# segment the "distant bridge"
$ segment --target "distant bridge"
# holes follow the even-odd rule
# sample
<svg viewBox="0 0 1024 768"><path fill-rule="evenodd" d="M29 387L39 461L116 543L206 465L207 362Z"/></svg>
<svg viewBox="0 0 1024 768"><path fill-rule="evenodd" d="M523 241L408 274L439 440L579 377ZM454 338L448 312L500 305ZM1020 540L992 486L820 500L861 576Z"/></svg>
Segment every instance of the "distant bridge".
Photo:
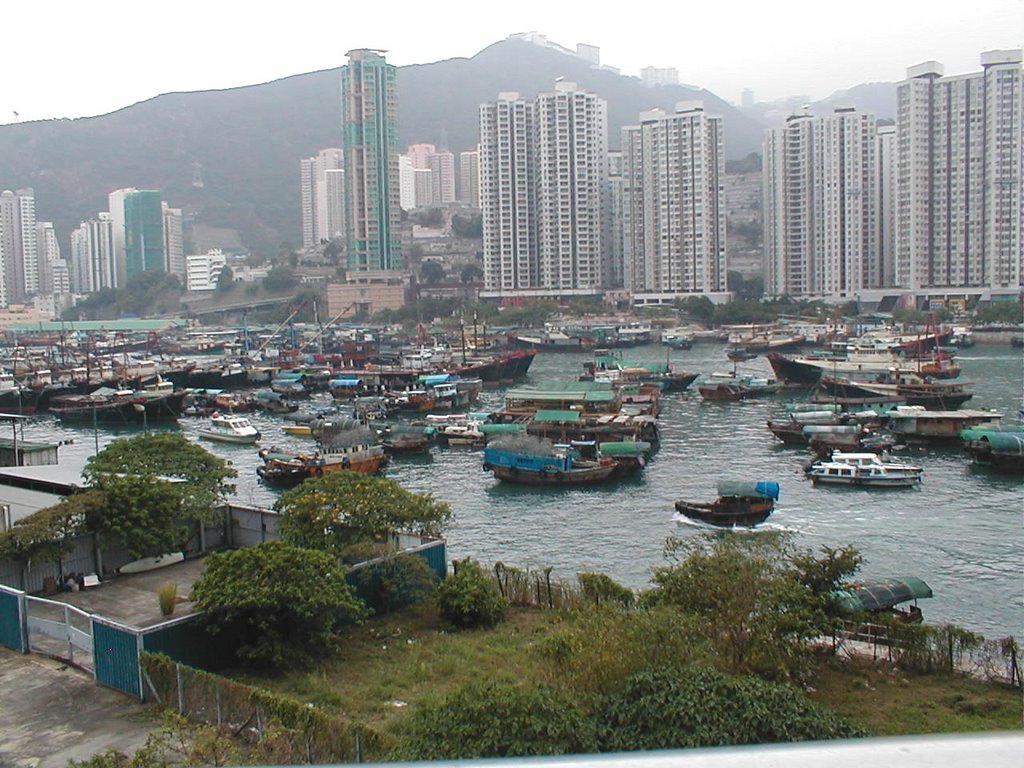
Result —
<svg viewBox="0 0 1024 768"><path fill-rule="evenodd" d="M291 303L295 300L293 294L280 297L263 299L203 308L188 306L188 316L200 317L239 312L249 309L268 307Z"/></svg>

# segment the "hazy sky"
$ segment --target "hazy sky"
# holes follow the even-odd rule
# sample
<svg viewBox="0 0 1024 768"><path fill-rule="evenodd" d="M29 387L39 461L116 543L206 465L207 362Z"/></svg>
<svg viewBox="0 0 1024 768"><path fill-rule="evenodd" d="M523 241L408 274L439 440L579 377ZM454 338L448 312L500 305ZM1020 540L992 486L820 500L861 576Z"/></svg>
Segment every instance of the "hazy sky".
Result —
<svg viewBox="0 0 1024 768"><path fill-rule="evenodd" d="M391 63L405 65L469 56L512 33L535 31L570 49L580 42L600 46L602 62L635 76L643 66L677 67L682 81L702 86L733 102L744 87L752 88L758 101L804 93L816 99L861 82L901 80L907 66L933 59L944 63L947 74L977 71L980 51L1024 46L1024 0L855 0L778 0L770 2L655 0L642 3L517 0L502 2L451 0L440 2L359 2L355 0L288 0L277 4L221 0L94 0L4 0L0 12L4 68L0 84L0 123L38 119L100 115L166 92L230 88L343 65L345 51L354 48L384 48Z"/></svg>

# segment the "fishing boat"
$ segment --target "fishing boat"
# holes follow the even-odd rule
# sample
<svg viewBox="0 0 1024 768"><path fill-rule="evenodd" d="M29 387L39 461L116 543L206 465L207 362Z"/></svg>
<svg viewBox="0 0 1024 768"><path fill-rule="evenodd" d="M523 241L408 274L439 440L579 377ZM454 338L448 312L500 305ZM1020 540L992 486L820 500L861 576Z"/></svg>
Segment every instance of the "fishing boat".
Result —
<svg viewBox="0 0 1024 768"><path fill-rule="evenodd" d="M901 442L936 442L956 443L960 441L962 431L972 427L989 427L997 424L1002 419L1002 414L992 411L968 409L941 411L928 410L921 406L906 405L893 408L887 414L887 428Z"/></svg>
<svg viewBox="0 0 1024 768"><path fill-rule="evenodd" d="M912 577L900 577L848 585L845 589L833 591L829 596L838 613L843 616L855 616L859 614L871 614L891 617L902 623L921 624L924 616L917 604L918 599L933 597L933 591L923 580ZM899 605L910 602L914 603L902 610Z"/></svg>
<svg viewBox="0 0 1024 768"><path fill-rule="evenodd" d="M261 434L246 418L232 415L223 415L215 413L211 417L207 425L198 429L198 434L205 439L220 442L239 444L253 444L259 440Z"/></svg>
<svg viewBox="0 0 1024 768"><path fill-rule="evenodd" d="M779 495L779 483L772 481L763 481L749 482L723 480L718 482L718 498L712 502L692 502L680 500L675 503L675 509L687 517L718 526L727 527L741 526L750 527L763 522L772 512Z"/></svg>
<svg viewBox="0 0 1024 768"><path fill-rule="evenodd" d="M1024 475L1024 432L1017 426L1012 432L995 429L974 428L963 430L961 434L965 450L977 464L989 465L998 472L1007 474Z"/></svg>
<svg viewBox="0 0 1024 768"><path fill-rule="evenodd" d="M902 462L885 461L876 453L846 453L834 450L831 459L813 462L807 474L814 484L829 484L888 488L917 486L921 481L922 467Z"/></svg>
<svg viewBox="0 0 1024 768"><path fill-rule="evenodd" d="M501 481L519 484L549 486L561 486L595 484L609 480L616 473L617 463L613 459L605 457L595 460L583 459L578 450L567 444L552 445L549 441L526 437L504 438L485 449L483 467Z"/></svg>
<svg viewBox="0 0 1024 768"><path fill-rule="evenodd" d="M821 387L827 392L838 397L883 397L902 400L909 406L921 406L931 409L956 409L973 397L973 392L967 389L965 383L953 382L937 382L910 372L894 369L869 382L857 382L846 379L823 376L821 380Z"/></svg>
<svg viewBox="0 0 1024 768"><path fill-rule="evenodd" d="M713 373L709 380L702 384L698 384L698 390L703 398L710 401L735 401L763 395L772 394L780 391L782 385L775 380L753 375L745 375L733 373Z"/></svg>
<svg viewBox="0 0 1024 768"><path fill-rule="evenodd" d="M165 382L150 389L140 390L100 388L88 395L78 394L59 395L51 399L49 409L64 422L115 424L144 424L176 420L182 414L186 392L182 390L174 391L171 382Z"/></svg>
<svg viewBox="0 0 1024 768"><path fill-rule="evenodd" d="M264 463L257 468L257 473L267 484L282 487L292 487L307 479L342 470L367 473L376 472L384 466L387 457L381 444L366 443L327 450L321 450L311 453L291 453L281 452L273 448L260 450L259 455Z"/></svg>

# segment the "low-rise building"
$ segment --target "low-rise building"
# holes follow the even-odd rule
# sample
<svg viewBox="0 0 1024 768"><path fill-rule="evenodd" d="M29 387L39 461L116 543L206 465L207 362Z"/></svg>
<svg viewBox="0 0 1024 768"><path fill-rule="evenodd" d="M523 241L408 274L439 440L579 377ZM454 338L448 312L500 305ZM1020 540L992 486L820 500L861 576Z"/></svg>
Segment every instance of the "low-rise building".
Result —
<svg viewBox="0 0 1024 768"><path fill-rule="evenodd" d="M360 313L371 315L384 309L397 310L404 306L410 283L409 273L380 270L378 271L350 272L345 281L328 283L327 288L327 310L330 317L338 317L353 316Z"/></svg>

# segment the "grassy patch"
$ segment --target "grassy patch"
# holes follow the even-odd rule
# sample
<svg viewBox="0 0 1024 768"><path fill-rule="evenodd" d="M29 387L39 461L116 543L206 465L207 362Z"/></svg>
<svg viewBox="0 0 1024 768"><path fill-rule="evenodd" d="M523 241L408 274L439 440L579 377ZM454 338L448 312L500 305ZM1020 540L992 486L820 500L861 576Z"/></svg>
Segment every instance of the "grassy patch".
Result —
<svg viewBox="0 0 1024 768"><path fill-rule="evenodd" d="M842 661L834 659L823 663L815 680L812 698L865 727L874 735L882 736L1022 729L1021 691L1004 686L958 676L908 674L881 662L874 664L868 659Z"/></svg>
<svg viewBox="0 0 1024 768"><path fill-rule="evenodd" d="M322 707L340 715L368 724L384 732L392 732L397 720L430 697L441 696L473 680L520 684L559 682L558 671L535 647L564 621L572 621L564 615L529 609L509 609L506 621L491 630L450 631L442 628L434 606L420 606L389 616L375 618L346 632L341 639L339 655L314 669L266 678L247 677L247 681ZM1022 728L1021 692L961 677L907 674L868 660L842 661L831 658L822 661L809 696L878 736L1016 729Z"/></svg>

